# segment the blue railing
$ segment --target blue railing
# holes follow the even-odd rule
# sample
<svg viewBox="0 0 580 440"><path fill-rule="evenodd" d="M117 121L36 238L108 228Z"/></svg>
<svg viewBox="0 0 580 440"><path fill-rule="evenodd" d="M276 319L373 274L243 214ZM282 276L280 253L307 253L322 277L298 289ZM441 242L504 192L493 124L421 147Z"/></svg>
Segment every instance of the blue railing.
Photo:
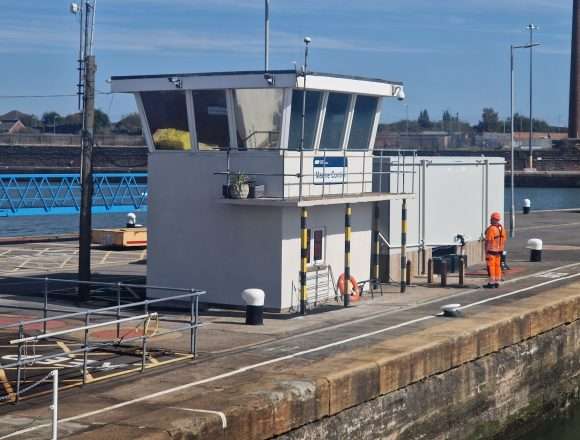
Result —
<svg viewBox="0 0 580 440"><path fill-rule="evenodd" d="M76 174L0 174L0 216L25 216L75 214L80 211L80 176ZM131 212L130 211L142 212L147 210L147 173L98 173L94 174L93 213Z"/></svg>

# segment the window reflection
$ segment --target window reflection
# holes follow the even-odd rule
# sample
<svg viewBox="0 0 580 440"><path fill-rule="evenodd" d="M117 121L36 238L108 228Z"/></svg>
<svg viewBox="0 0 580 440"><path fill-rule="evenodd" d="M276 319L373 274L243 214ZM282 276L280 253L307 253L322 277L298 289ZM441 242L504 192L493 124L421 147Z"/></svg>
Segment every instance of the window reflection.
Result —
<svg viewBox="0 0 580 440"><path fill-rule="evenodd" d="M378 102L378 98L369 96L363 96L361 95L357 97L355 106L353 120L348 145L348 149L368 149L369 147L371 134L374 123Z"/></svg>
<svg viewBox="0 0 580 440"><path fill-rule="evenodd" d="M195 119L196 125L198 146L199 150L226 149L230 147L229 126L228 122L226 93L225 90L208 90L204 91L193 91L193 97L195 112Z"/></svg>
<svg viewBox="0 0 580 440"><path fill-rule="evenodd" d="M330 93L328 99L328 104L327 104L323 130L320 145L321 150L341 149L343 136L345 128L350 98L350 95L338 93Z"/></svg>
<svg viewBox="0 0 580 440"><path fill-rule="evenodd" d="M318 118L322 96L322 92L316 91L307 91L306 96L305 128L304 145L304 149L308 150L312 150L314 146ZM302 122L303 90L294 90L292 97L292 104L290 130L288 149L299 149L301 141Z"/></svg>
<svg viewBox="0 0 580 440"><path fill-rule="evenodd" d="M239 148L248 149L263 149L278 148L280 143L280 138L283 104L283 89L242 89L234 91L236 121L237 129L237 144Z"/></svg>
<svg viewBox="0 0 580 440"><path fill-rule="evenodd" d="M184 91L156 91L154 92L142 92L141 95L142 102L156 149L161 150L191 150L191 140L187 120L187 111L185 95Z"/></svg>

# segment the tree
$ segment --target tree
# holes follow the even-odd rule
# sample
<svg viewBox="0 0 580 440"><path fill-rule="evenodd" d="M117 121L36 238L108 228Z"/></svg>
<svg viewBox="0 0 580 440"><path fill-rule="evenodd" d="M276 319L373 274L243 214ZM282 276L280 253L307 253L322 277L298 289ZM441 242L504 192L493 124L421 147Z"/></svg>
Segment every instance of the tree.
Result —
<svg viewBox="0 0 580 440"><path fill-rule="evenodd" d="M421 129L426 130L432 128L432 124L427 110L426 109L422 111L421 111L419 116L418 119L418 124Z"/></svg>
<svg viewBox="0 0 580 440"><path fill-rule="evenodd" d="M51 112L46 112L42 115L41 120L42 123L45 127L45 129L51 128L62 123L63 119L63 117L58 113L54 111L49 111Z"/></svg>
<svg viewBox="0 0 580 440"><path fill-rule="evenodd" d="M95 115L94 126L95 132L100 132L105 131L110 128L111 123L109 117L106 113L99 109L95 109Z"/></svg>
<svg viewBox="0 0 580 440"><path fill-rule="evenodd" d="M140 117L138 113L132 113L125 116L118 121L114 126L113 131L118 133L138 135L142 133Z"/></svg>
<svg viewBox="0 0 580 440"><path fill-rule="evenodd" d="M497 132L501 131L500 128L499 116L497 112L495 112L493 108L484 108L482 114L482 119L479 124L478 129L483 132Z"/></svg>

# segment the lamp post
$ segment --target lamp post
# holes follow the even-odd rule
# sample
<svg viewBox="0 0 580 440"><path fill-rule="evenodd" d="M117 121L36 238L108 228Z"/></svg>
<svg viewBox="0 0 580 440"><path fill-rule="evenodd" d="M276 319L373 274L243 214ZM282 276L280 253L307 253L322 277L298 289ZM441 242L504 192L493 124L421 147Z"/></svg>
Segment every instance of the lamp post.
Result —
<svg viewBox="0 0 580 440"><path fill-rule="evenodd" d="M308 63L309 45L312 41L310 37L305 37L304 40L305 47L304 60L303 70L302 74L303 78L303 92L302 103L301 126L300 151L299 190L299 200L302 200L303 168L304 153L305 143L305 124L307 95L306 84L308 67Z"/></svg>
<svg viewBox="0 0 580 440"><path fill-rule="evenodd" d="M525 49L530 48L530 50L535 46L539 46L539 44L533 44L529 45L511 45L510 48L510 118L511 126L510 130L511 136L511 160L510 189L511 195L510 218L510 236L512 239L515 235L515 209L514 186L514 151L515 147L514 130L514 112L515 90L515 73L514 52L518 49ZM531 159L531 137L530 139L530 161Z"/></svg>
<svg viewBox="0 0 580 440"><path fill-rule="evenodd" d="M270 30L270 0L265 0L265 39L264 43L265 47L264 60L264 71L269 73L269 66L270 62L269 57L269 52Z"/></svg>
<svg viewBox="0 0 580 440"><path fill-rule="evenodd" d="M533 152L532 148L533 128L533 47L535 46L533 42L533 33L535 30L539 30L539 27L533 24L529 24L525 29L529 30L530 36L529 43L527 47L530 51L529 64L530 62L529 75L529 110L530 114L529 119L529 168L531 170L533 167Z"/></svg>

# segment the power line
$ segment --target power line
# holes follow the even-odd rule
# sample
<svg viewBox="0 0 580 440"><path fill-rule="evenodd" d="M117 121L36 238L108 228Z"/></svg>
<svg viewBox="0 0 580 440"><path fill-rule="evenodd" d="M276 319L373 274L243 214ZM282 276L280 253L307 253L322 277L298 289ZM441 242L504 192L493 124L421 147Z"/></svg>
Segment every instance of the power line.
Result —
<svg viewBox="0 0 580 440"><path fill-rule="evenodd" d="M77 94L54 94L50 95L0 95L0 99L32 99L53 98L60 98L77 97ZM95 94L102 95L112 95L112 92L105 92L99 91Z"/></svg>

